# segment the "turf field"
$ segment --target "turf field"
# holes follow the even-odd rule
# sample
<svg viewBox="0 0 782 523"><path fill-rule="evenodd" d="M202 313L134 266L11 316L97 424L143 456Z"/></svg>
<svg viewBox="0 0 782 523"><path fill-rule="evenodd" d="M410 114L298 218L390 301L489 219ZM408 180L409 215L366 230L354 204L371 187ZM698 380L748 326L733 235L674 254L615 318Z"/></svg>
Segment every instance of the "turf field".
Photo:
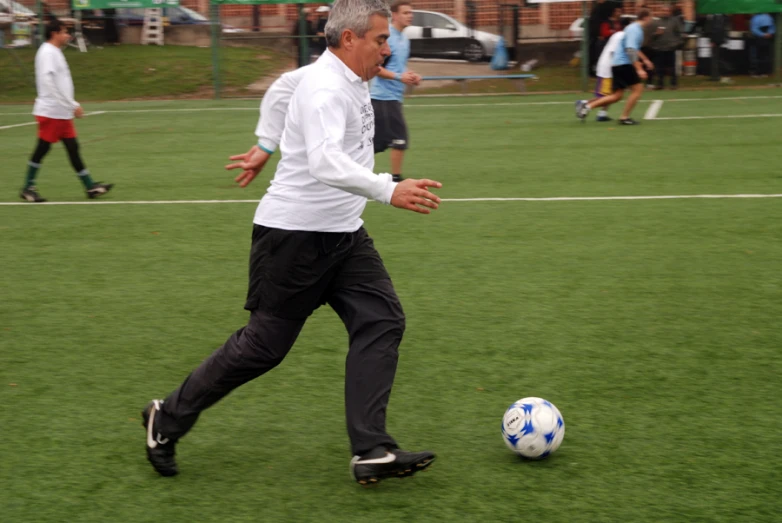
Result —
<svg viewBox="0 0 782 523"><path fill-rule="evenodd" d="M243 152L253 143L258 101L102 103L84 107L93 114L78 122L83 156L95 179L118 184L110 196L94 205L84 198L61 145L53 148L39 175L39 191L52 202L90 205L14 205L36 137L27 106L0 106L0 428L0 520L11 522L475 521L637 522L780 521L782 485L782 353L782 198L751 195L782 195L780 160L781 91L666 94L639 105L635 117L655 116L636 128L575 121L571 97L416 98L406 104L412 142L405 175L442 180L444 205L430 217L369 203L364 218L405 305L408 325L388 417L390 431L405 448L436 450L439 459L427 473L364 490L350 480L342 394L346 333L330 308L315 312L288 358L277 370L238 390L210 411L179 445L180 477L159 479L146 462L139 410L150 398L164 396L247 319L243 304L254 202L264 193L272 168L243 191L222 168L228 155ZM521 462L502 443L499 423L507 405L524 396L542 396L558 405L568 428L561 450L544 462ZM733 198L614 198L737 195ZM378 171L388 167L385 155L378 157Z"/></svg>

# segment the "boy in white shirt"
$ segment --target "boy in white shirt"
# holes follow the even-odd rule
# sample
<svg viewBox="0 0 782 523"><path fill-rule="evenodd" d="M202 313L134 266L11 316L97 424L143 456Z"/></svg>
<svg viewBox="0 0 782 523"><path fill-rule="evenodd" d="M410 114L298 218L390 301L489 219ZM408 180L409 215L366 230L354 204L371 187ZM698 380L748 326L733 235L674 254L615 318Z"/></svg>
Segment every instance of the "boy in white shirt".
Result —
<svg viewBox="0 0 782 523"><path fill-rule="evenodd" d="M39 203L47 201L40 196L35 185L36 176L43 159L50 149L52 144L62 140L65 146L72 165L84 186L88 197L92 199L107 193L113 185L93 181L79 154L79 146L72 118L83 117L83 110L79 103L74 100L74 87L70 71L61 48L67 44L71 37L63 23L55 18L46 28L47 42L41 45L36 55L35 64L37 95L33 111L39 126L39 139L35 150L29 162L24 186L19 194L21 198L32 203Z"/></svg>

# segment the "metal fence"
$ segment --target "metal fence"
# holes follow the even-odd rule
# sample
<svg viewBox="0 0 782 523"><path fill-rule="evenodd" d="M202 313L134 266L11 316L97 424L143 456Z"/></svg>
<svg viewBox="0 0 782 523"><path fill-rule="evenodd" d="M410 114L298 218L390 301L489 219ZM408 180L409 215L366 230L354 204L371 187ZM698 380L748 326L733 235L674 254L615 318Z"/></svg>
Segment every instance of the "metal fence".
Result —
<svg viewBox="0 0 782 523"><path fill-rule="evenodd" d="M584 12L591 12L596 2L570 2L546 4L534 4L524 0L412 0L413 9L446 16L473 31L481 31L491 38L502 35L514 67L540 71L551 90L576 89L585 87L587 76L582 58L582 40L584 29ZM218 94L231 94L222 88L240 83L234 76L236 69L227 66L233 48L254 49L259 60L272 55L278 70L295 68L317 54L315 34L299 35L299 14L303 8L308 23L313 27L328 14L318 12L318 8L328 4L211 5L209 0L181 0L181 9L191 18L186 21L171 11L167 21L170 26L190 24L195 16L200 18L187 38L177 39L166 36L166 44L196 45L202 47L212 46L215 59L214 79ZM116 11L120 39L125 43L138 43L143 13L135 13L132 21L125 9ZM671 0L605 0L622 6L624 15L634 15L643 7L649 8L654 16L663 16L671 4ZM79 12L90 44L103 45L105 38L103 31L104 12ZM682 74L705 74L693 39L691 47L680 54L680 65ZM460 74L467 67L454 58L468 58L451 52L435 74ZM68 0L47 0L42 6L44 11L67 17L76 15L70 9ZM36 0L0 0L0 8L4 2L16 12L37 13L39 6ZM683 8L685 20L695 22L694 0L677 0L676 4ZM746 34L747 17L735 16L730 18L734 34ZM489 56L485 56L482 63L474 64L475 69L488 73ZM433 53L417 56L413 58L429 60L446 57ZM729 63L726 72L733 74L745 74L743 67L731 68ZM7 26L5 32L5 42L24 34L11 35ZM220 29L212 34L210 21L219 21ZM259 94L263 91L264 83L260 80L254 88ZM309 50L304 60L300 59L305 41Z"/></svg>

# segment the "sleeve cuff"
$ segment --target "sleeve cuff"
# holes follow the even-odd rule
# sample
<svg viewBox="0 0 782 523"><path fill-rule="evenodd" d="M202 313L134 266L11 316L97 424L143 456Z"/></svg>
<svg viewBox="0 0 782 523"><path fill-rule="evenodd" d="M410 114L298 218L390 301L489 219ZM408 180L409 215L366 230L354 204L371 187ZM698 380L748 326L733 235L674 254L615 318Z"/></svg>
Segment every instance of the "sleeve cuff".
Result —
<svg viewBox="0 0 782 523"><path fill-rule="evenodd" d="M392 175L390 174L384 173L379 175L386 177L386 185L384 189L380 200L379 201L384 204L389 205L391 201L392 197L398 183L392 181Z"/></svg>
<svg viewBox="0 0 782 523"><path fill-rule="evenodd" d="M259 148L265 152L270 155L274 154L276 148L276 144L268 140L263 139L259 139L257 144Z"/></svg>

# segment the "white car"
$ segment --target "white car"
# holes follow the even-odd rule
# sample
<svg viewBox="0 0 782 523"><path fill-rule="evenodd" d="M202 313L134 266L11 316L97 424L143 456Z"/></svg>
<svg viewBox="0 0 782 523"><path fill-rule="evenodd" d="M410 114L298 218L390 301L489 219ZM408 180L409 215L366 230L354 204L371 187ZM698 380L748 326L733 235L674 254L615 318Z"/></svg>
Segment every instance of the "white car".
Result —
<svg viewBox="0 0 782 523"><path fill-rule="evenodd" d="M403 31L409 39L411 44L411 56L420 57L450 57L463 58L470 61L480 61L493 55L496 46L500 39L499 36L481 31L473 30L449 16L442 13L427 11L413 10L413 23Z"/></svg>

